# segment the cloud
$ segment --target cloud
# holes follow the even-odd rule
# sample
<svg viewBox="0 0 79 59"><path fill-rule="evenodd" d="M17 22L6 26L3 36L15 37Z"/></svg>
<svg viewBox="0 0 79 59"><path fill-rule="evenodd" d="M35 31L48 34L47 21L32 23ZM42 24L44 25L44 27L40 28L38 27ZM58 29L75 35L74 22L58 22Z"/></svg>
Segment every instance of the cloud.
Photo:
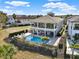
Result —
<svg viewBox="0 0 79 59"><path fill-rule="evenodd" d="M20 1L13 1L9 2L11 1L7 1L4 3L14 6L26 6L24 5L28 6L29 5L30 7L30 2Z"/></svg>
<svg viewBox="0 0 79 59"><path fill-rule="evenodd" d="M30 7L30 5L27 5L27 7Z"/></svg>
<svg viewBox="0 0 79 59"><path fill-rule="evenodd" d="M73 6L71 6L65 3L61 2L53 3L55 2L49 2L51 3L44 4L43 7L50 8L56 8L68 10L75 10L77 9Z"/></svg>
<svg viewBox="0 0 79 59"><path fill-rule="evenodd" d="M14 8L10 6L5 6L5 8L9 9L10 8Z"/></svg>
<svg viewBox="0 0 79 59"><path fill-rule="evenodd" d="M17 10L5 9L0 9L0 11L2 11L6 13L11 15L12 14L14 13L20 15L18 14L23 15L25 14L23 10Z"/></svg>
<svg viewBox="0 0 79 59"><path fill-rule="evenodd" d="M5 8L10 8L10 6L5 6Z"/></svg>
<svg viewBox="0 0 79 59"><path fill-rule="evenodd" d="M61 0L47 0L50 1L63 1Z"/></svg>
<svg viewBox="0 0 79 59"><path fill-rule="evenodd" d="M79 13L77 8L76 7L63 2L50 2L45 4L44 3L43 7L49 9L49 8L54 10L55 11L54 9L58 10L60 12L55 12L57 13L61 12L59 13L69 14L78 14Z"/></svg>
<svg viewBox="0 0 79 59"><path fill-rule="evenodd" d="M51 9L43 9L42 12L51 12L53 10Z"/></svg>
<svg viewBox="0 0 79 59"><path fill-rule="evenodd" d="M39 11L40 14L46 15L47 13L52 11L52 9L42 9L40 13Z"/></svg>

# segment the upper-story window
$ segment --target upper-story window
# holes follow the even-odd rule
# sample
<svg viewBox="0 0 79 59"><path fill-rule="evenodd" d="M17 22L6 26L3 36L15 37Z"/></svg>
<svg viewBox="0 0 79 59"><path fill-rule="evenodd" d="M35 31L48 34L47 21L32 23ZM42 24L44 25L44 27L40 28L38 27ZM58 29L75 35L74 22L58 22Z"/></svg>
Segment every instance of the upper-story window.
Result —
<svg viewBox="0 0 79 59"><path fill-rule="evenodd" d="M37 27L37 23L35 21L32 25L33 27Z"/></svg>
<svg viewBox="0 0 79 59"><path fill-rule="evenodd" d="M79 24L75 24L74 27L75 30L79 30Z"/></svg>
<svg viewBox="0 0 79 59"><path fill-rule="evenodd" d="M16 20L16 23L20 23L22 22L18 20L17 22Z"/></svg>
<svg viewBox="0 0 79 59"><path fill-rule="evenodd" d="M38 27L41 28L45 28L45 24L43 23L38 23Z"/></svg>
<svg viewBox="0 0 79 59"><path fill-rule="evenodd" d="M73 37L75 41L79 40L79 33L76 33Z"/></svg>
<svg viewBox="0 0 79 59"><path fill-rule="evenodd" d="M47 23L46 26L46 28L53 29L54 29L54 24Z"/></svg>
<svg viewBox="0 0 79 59"><path fill-rule="evenodd" d="M55 28L59 27L57 26L59 25L55 24Z"/></svg>

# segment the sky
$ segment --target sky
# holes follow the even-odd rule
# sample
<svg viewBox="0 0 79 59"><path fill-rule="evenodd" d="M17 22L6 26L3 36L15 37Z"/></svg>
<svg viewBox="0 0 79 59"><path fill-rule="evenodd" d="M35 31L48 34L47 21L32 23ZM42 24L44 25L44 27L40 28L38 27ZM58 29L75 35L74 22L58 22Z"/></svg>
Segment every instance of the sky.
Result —
<svg viewBox="0 0 79 59"><path fill-rule="evenodd" d="M40 15L40 14L44 15L48 13L48 12L52 12L56 14L57 15L61 15L70 14L79 15L79 0L0 0L0 11L2 11L8 14L13 14L14 13L20 15L38 15L36 14Z"/></svg>

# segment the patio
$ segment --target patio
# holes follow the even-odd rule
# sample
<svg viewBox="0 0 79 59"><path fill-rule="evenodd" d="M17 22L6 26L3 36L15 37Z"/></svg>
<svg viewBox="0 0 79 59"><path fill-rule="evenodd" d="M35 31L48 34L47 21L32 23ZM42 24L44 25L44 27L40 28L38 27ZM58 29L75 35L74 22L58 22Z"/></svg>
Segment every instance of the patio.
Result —
<svg viewBox="0 0 79 59"><path fill-rule="evenodd" d="M40 30L36 29L38 30L34 30L33 28L32 32L33 34L41 36L45 36L53 38L54 34L54 32L52 31Z"/></svg>
<svg viewBox="0 0 79 59"><path fill-rule="evenodd" d="M50 38L49 42L46 44L52 45L57 44L56 41L59 40L58 37L54 37L56 38Z"/></svg>

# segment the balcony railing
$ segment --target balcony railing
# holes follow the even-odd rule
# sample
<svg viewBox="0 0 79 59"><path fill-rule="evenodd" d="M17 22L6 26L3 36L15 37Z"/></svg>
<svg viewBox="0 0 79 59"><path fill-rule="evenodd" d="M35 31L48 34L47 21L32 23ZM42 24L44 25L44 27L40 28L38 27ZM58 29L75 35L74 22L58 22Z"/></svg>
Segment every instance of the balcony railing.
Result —
<svg viewBox="0 0 79 59"><path fill-rule="evenodd" d="M42 23L38 23L38 26L37 23L32 24L33 27L44 28L50 29L54 29L54 24L47 23L47 24ZM56 27L55 26L55 28L56 28Z"/></svg>

